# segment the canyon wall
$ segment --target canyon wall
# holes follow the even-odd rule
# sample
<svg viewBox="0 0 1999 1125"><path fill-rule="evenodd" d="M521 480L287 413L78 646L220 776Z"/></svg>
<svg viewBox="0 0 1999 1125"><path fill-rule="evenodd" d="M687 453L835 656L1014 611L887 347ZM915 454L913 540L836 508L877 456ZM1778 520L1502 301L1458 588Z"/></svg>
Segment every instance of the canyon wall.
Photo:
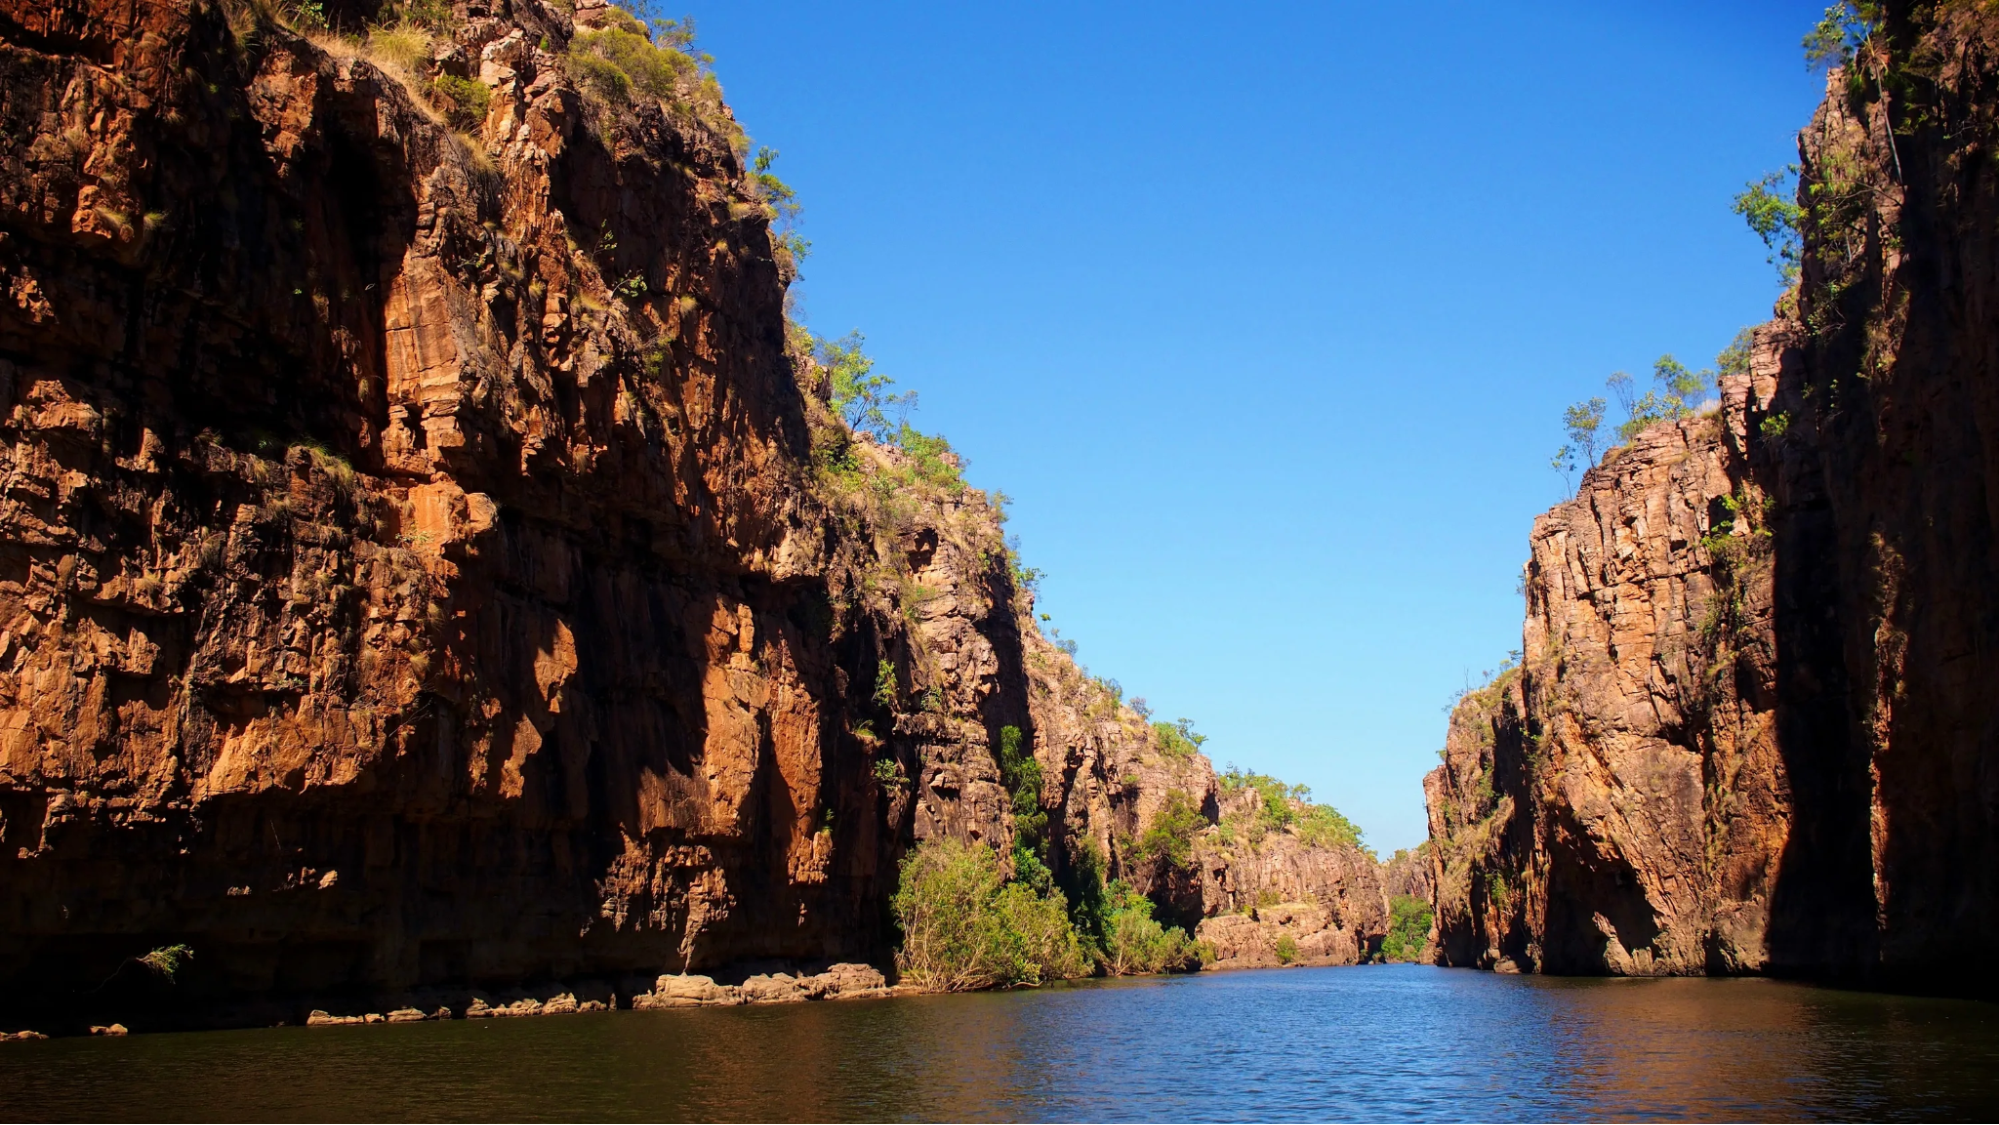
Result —
<svg viewBox="0 0 1999 1125"><path fill-rule="evenodd" d="M887 961L898 860L919 841L944 834L1012 848L1015 808L994 759L1009 726L1042 762L1056 869L1092 840L1106 868L1199 917L1202 889L1130 854L1172 789L1215 815L1214 772L1205 759L1164 756L1145 721L1038 634L992 504L962 482L950 453L900 451L853 432L829 411L830 384L783 310L795 265L718 86L691 64L666 91L593 86L578 36L626 20L600 3L460 2L412 58L296 21L252 0L0 0L0 884L0 1017L61 1027L99 1009L152 1020L292 1018L306 999L586 977L611 980L763 959ZM324 5L334 31L356 32L389 13L364 0ZM173 943L193 950L169 987L134 959Z"/></svg>
<svg viewBox="0 0 1999 1125"><path fill-rule="evenodd" d="M1990 996L1999 815L1999 715L1988 687L1998 681L1999 355L1985 315L1999 298L1999 181L1992 157L1999 92L1999 18L1970 6L1891 5L1854 62L1830 76L1826 100L1800 139L1803 270L1774 322L1758 330L1747 370L1726 374L1717 411L1649 429L1588 473L1576 498L1535 521L1521 665L1459 703L1440 767L1428 777L1439 962L1558 972L1774 972Z"/></svg>

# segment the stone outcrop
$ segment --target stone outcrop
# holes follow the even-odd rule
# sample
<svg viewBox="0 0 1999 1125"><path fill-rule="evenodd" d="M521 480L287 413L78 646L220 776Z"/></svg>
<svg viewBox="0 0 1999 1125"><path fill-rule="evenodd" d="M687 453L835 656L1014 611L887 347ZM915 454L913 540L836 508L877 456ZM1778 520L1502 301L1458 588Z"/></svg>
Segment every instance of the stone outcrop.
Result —
<svg viewBox="0 0 1999 1125"><path fill-rule="evenodd" d="M1387 932L1388 914L1378 863L1355 843L1307 841L1294 826L1271 828L1260 824L1265 799L1253 787L1223 794L1218 823L1196 837L1193 852L1200 879L1203 919L1194 936L1213 945L1215 968L1250 968L1281 964L1346 965L1371 960ZM1289 942L1280 956L1280 943Z"/></svg>
<svg viewBox="0 0 1999 1125"><path fill-rule="evenodd" d="M1209 918L1200 923L1196 937L1211 946L1215 959L1209 967L1220 970L1290 966L1308 967L1358 964L1370 953L1353 929L1342 925L1335 910L1318 902L1300 901L1252 907L1245 912Z"/></svg>
<svg viewBox="0 0 1999 1125"><path fill-rule="evenodd" d="M1430 846L1427 841L1416 848L1399 850L1381 862L1380 877L1382 894L1389 900L1403 896L1429 901L1433 899L1433 876L1429 860Z"/></svg>
<svg viewBox="0 0 1999 1125"><path fill-rule="evenodd" d="M1578 497L1535 523L1522 667L1464 701L1453 716L1444 764L1426 780L1434 847L1439 961L1564 972L1773 972L1991 995L1999 793L1992 684L1999 645L1993 495L1999 495L1999 405L1985 310L1993 304L1999 188L1988 153L1999 136L1999 20L1981 10L1891 3L1857 61L1830 77L1827 99L1802 137L1803 277L1756 339L1749 369L1724 379L1718 413L1652 429L1588 474Z"/></svg>
<svg viewBox="0 0 1999 1125"><path fill-rule="evenodd" d="M719 984L707 976L660 976L653 991L633 998L631 1006L636 1009L796 1002L888 996L892 992L880 971L863 964L837 964L820 973L798 976L783 972L753 975L738 985Z"/></svg>
<svg viewBox="0 0 1999 1125"><path fill-rule="evenodd" d="M302 31L256 0L0 1L0 1023L80 1028L96 1009L161 1023L437 1014L438 1004L377 1003L430 990L548 986L487 1010L584 1006L561 982L691 973L759 959L887 963L887 898L908 849L940 834L1011 846L1016 825L994 756L1008 726L1043 764L1054 868L1091 842L1105 866L1197 921L1205 885L1130 852L1176 789L1214 817L1214 772L1204 757L1164 755L1144 720L1037 633L991 503L959 481L952 455L878 445L832 416L829 381L783 313L793 262L720 90L691 63L673 96L611 95L578 80L577 36L624 18L599 3L459 3L416 59L392 58L350 34L381 14L368 0L328 0L333 33ZM775 973L732 994L758 1000L834 987ZM170 973L145 955L178 944L192 952Z"/></svg>

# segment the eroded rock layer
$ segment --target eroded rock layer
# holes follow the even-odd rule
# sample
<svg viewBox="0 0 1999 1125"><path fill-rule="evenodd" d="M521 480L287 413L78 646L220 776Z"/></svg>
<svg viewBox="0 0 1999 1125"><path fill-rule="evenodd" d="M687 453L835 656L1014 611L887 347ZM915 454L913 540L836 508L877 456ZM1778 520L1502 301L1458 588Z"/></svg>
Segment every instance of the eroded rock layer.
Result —
<svg viewBox="0 0 1999 1125"><path fill-rule="evenodd" d="M827 410L828 384L783 315L792 262L718 87L694 71L669 95L592 88L572 44L624 18L597 1L461 3L414 60L297 25L253 0L0 1L0 1016L61 1024L102 1008L154 1019L241 1004L229 1018L303 1018L307 999L350 997L343 1011L412 992L583 980L628 981L759 959L887 962L896 863L917 841L944 834L1012 847L1019 810L995 761L1009 726L1042 764L1051 864L1060 874L1089 841L1105 874L1125 877L1199 920L1202 883L1132 852L1173 790L1214 816L1214 773L1205 758L1164 756L1147 723L1038 634L990 503L938 465L852 433ZM322 6L336 30L386 17L366 1ZM171 978L136 959L175 944L191 949Z"/></svg>
<svg viewBox="0 0 1999 1125"><path fill-rule="evenodd" d="M1588 474L1578 497L1535 523L1522 667L1465 700L1453 716L1444 765L1427 779L1438 912L1437 955L1444 963L1616 973L1782 972L1990 995L1999 827L1999 573L1999 438L1999 367L1988 312L1999 299L1999 179L1990 154L1999 136L1999 18L1971 6L1891 4L1852 64L1831 76L1826 101L1801 137L1804 256L1801 282L1758 336L1750 371L1725 380L1719 413L1650 430Z"/></svg>

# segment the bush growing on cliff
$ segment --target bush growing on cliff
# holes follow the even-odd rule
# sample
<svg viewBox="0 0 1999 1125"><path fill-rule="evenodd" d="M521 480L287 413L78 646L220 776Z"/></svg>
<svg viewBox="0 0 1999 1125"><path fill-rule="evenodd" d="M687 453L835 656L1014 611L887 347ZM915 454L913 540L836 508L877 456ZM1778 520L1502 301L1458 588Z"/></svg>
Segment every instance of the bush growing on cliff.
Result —
<svg viewBox="0 0 1999 1125"><path fill-rule="evenodd" d="M1148 898L1121 880L1104 881L1104 859L1094 843L1085 842L1071 857L1061 881L1071 905L1070 920L1087 957L1108 976L1185 970L1200 967L1203 948L1179 928L1165 926L1153 918L1154 906Z"/></svg>
<svg viewBox="0 0 1999 1125"><path fill-rule="evenodd" d="M1295 831L1304 844L1316 847L1361 846L1361 833L1358 827L1332 806L1308 804L1295 823Z"/></svg>
<svg viewBox="0 0 1999 1125"><path fill-rule="evenodd" d="M1059 890L1042 897L1021 883L1005 884L997 854L983 845L941 838L924 843L903 861L899 887L891 902L904 939L896 961L906 982L939 992L1039 984L1043 980L1072 978L1086 972L1084 956L1066 912L1066 903Z"/></svg>
<svg viewBox="0 0 1999 1125"><path fill-rule="evenodd" d="M1657 422L1687 417L1699 406L1715 376L1711 371L1692 372L1668 353L1654 363L1653 378L1656 385L1641 397L1636 397L1632 377L1624 372L1614 373L1606 383L1619 398L1628 418L1617 428L1620 441L1628 442L1640 432Z"/></svg>
<svg viewBox="0 0 1999 1125"><path fill-rule="evenodd" d="M134 960L143 968L169 983L173 983L178 973L194 955L190 947L184 944L175 944L157 948Z"/></svg>
<svg viewBox="0 0 1999 1125"><path fill-rule="evenodd" d="M881 443L888 443L895 429L888 418L891 411L904 415L917 404L915 392L893 393L894 379L874 371L875 360L864 352L865 337L856 330L837 340L815 339L815 358L826 371L831 387L831 406L851 430L869 434Z"/></svg>
<svg viewBox="0 0 1999 1125"><path fill-rule="evenodd" d="M1627 442L1655 422L1688 418L1703 406L1712 387L1718 389L1723 376L1747 373L1754 340L1753 329L1743 328L1717 356L1714 368L1692 371L1670 354L1660 356L1653 366L1653 388L1639 396L1634 378L1626 372L1616 372L1605 381L1625 412L1625 420L1615 428L1619 442ZM1563 413L1563 428L1569 440L1555 455L1550 466L1565 476L1576 467L1574 456L1580 452L1586 465L1594 466L1600 452L1600 428L1606 413L1605 399L1597 397L1570 405Z"/></svg>
<svg viewBox="0 0 1999 1125"><path fill-rule="evenodd" d="M1003 782L1011 797L1017 844L1035 856L1037 863L1045 852L1046 811L1041 808L1043 774L1040 764L1024 747L1023 735L1019 728L1010 725L1000 728L1000 768Z"/></svg>
<svg viewBox="0 0 1999 1125"><path fill-rule="evenodd" d="M1094 841L1085 840L1070 854L1059 881L1070 904L1071 922L1090 957L1099 961L1110 908L1104 872L1106 864L1102 853Z"/></svg>
<svg viewBox="0 0 1999 1125"><path fill-rule="evenodd" d="M1196 733L1193 728L1193 720L1183 717L1171 723L1162 720L1153 722L1151 726L1162 753L1173 758L1191 758L1207 740L1207 736Z"/></svg>
<svg viewBox="0 0 1999 1125"><path fill-rule="evenodd" d="M672 98L681 80L698 77L700 66L670 38L666 47L657 46L639 21L626 17L624 21L576 36L567 57L579 81L615 104L628 104L634 91L656 98Z"/></svg>
<svg viewBox="0 0 1999 1125"><path fill-rule="evenodd" d="M1248 772L1231 765L1220 777L1220 784L1225 797L1247 790L1254 790L1262 800L1257 815L1257 825L1267 831L1279 830L1290 825L1295 815L1292 808L1292 800L1303 801L1309 796L1309 787L1291 786L1272 776Z"/></svg>
<svg viewBox="0 0 1999 1125"><path fill-rule="evenodd" d="M1232 797L1247 790L1256 792L1260 801L1249 824L1241 824L1239 814L1223 825L1232 832L1245 829L1253 844L1266 834L1289 829L1307 846L1320 847L1354 846L1370 856L1359 828L1334 807L1311 803L1309 786L1288 784L1272 776L1248 772L1231 765L1219 778L1223 797Z"/></svg>
<svg viewBox="0 0 1999 1125"><path fill-rule="evenodd" d="M1181 870L1191 866L1193 841L1196 835L1208 826L1208 821L1199 806L1187 792L1173 788L1166 795L1162 806L1134 847L1135 858L1142 864L1159 864L1171 869Z"/></svg>
<svg viewBox="0 0 1999 1125"><path fill-rule="evenodd" d="M1795 202L1795 177L1798 170L1797 165L1790 165L1783 171L1770 173L1748 184L1733 200L1732 211L1741 216L1764 243L1769 253L1768 262L1777 269L1786 288L1796 280L1801 262L1801 237L1799 229L1804 210Z"/></svg>
<svg viewBox="0 0 1999 1125"><path fill-rule="evenodd" d="M1818 23L1807 33L1802 42L1807 69L1813 71L1849 65L1871 35L1881 16L1880 4L1864 1L1841 0L1826 9Z"/></svg>
<svg viewBox="0 0 1999 1125"><path fill-rule="evenodd" d="M429 62L434 39L426 26L413 20L405 19L394 24L369 29L365 42L365 48L370 58L386 68L393 68L406 78L412 75Z"/></svg>
<svg viewBox="0 0 1999 1125"><path fill-rule="evenodd" d="M939 435L926 435L905 422L901 423L893 441L909 459L909 475L915 480L942 488L953 494L962 492L966 486L962 476L964 458L952 449L947 439Z"/></svg>
<svg viewBox="0 0 1999 1125"><path fill-rule="evenodd" d="M1432 919L1432 908L1428 902L1415 896L1400 893L1392 898L1390 906L1390 925L1381 947L1381 954L1384 960L1391 962L1412 962L1418 960L1427 941Z"/></svg>
<svg viewBox="0 0 1999 1125"><path fill-rule="evenodd" d="M876 673L876 681L871 698L872 705L884 710L892 710L898 702L900 692L896 667L892 662L884 658L879 660Z"/></svg>
<svg viewBox="0 0 1999 1125"><path fill-rule="evenodd" d="M450 125L455 129L468 132L480 128L489 111L491 92L483 83L446 74L438 77L433 84L436 103Z"/></svg>

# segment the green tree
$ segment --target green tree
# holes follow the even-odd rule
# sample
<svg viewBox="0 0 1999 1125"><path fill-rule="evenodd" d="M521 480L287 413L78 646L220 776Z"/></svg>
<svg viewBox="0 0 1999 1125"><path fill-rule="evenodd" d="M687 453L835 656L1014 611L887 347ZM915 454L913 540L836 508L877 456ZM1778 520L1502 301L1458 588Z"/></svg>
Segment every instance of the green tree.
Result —
<svg viewBox="0 0 1999 1125"><path fill-rule="evenodd" d="M864 353L864 336L857 330L838 340L817 339L816 344L817 360L828 372L832 388L831 405L851 429L869 434L885 444L891 440L906 413L917 404L916 392L891 392L895 380L873 371L875 360ZM898 414L897 422L892 424L888 415L892 410Z"/></svg>
<svg viewBox="0 0 1999 1125"><path fill-rule="evenodd" d="M1199 966L1199 953L1182 928L1162 926L1153 916L1154 906L1148 898L1120 881L1114 881L1108 888L1109 907L1101 956L1102 968L1110 976L1155 973Z"/></svg>
<svg viewBox="0 0 1999 1125"><path fill-rule="evenodd" d="M1391 962L1408 962L1418 960L1427 941L1432 919L1432 907L1423 899L1406 894L1394 896L1391 901L1389 931L1382 941L1381 952L1384 959Z"/></svg>
<svg viewBox="0 0 1999 1125"><path fill-rule="evenodd" d="M1732 210L1742 217L1764 243L1769 252L1768 262L1778 269L1782 282L1787 287L1795 281L1800 268L1802 243L1800 233L1803 210L1795 201L1794 181L1799 166L1792 164L1783 171L1770 173L1748 184L1733 200Z"/></svg>
<svg viewBox="0 0 1999 1125"><path fill-rule="evenodd" d="M1594 397L1585 401L1573 404L1564 411L1563 423L1571 444L1581 455L1586 464L1594 467L1599 451L1598 444L1600 427L1604 419L1607 403L1602 397Z"/></svg>
<svg viewBox="0 0 1999 1125"><path fill-rule="evenodd" d="M1848 65L1871 35L1880 13L1878 4L1866 2L1854 3L1849 0L1841 0L1826 9L1821 19L1805 36L1802 42L1807 69L1813 72Z"/></svg>
<svg viewBox="0 0 1999 1125"><path fill-rule="evenodd" d="M1557 449L1550 461L1550 468L1563 478L1566 492L1574 496L1573 475L1576 467L1575 454L1572 446L1565 444Z"/></svg>
<svg viewBox="0 0 1999 1125"><path fill-rule="evenodd" d="M1033 853L1038 865L1045 850L1046 811L1040 806L1044 776L1040 762L1024 749L1024 739L1020 728L1008 725L1001 727L999 745L999 764L1003 782L1011 797L1017 845Z"/></svg>
<svg viewBox="0 0 1999 1125"><path fill-rule="evenodd" d="M997 855L984 845L948 839L926 841L903 860L898 888L891 902L903 940L896 959L905 981L935 991L952 991L1037 984L1045 980L1080 976L1087 970L1084 953L1067 916L1067 904L1058 890L1042 896L1023 883L1006 884Z"/></svg>
<svg viewBox="0 0 1999 1125"><path fill-rule="evenodd" d="M1748 373L1754 344L1754 328L1745 327L1740 330L1729 345L1718 354L1716 361L1717 376L1743 375Z"/></svg>
<svg viewBox="0 0 1999 1125"><path fill-rule="evenodd" d="M1171 757L1186 758L1193 756L1207 740L1207 736L1195 732L1192 720L1184 717L1170 723L1162 720L1153 722L1151 727L1156 737L1161 752Z"/></svg>
<svg viewBox="0 0 1999 1125"><path fill-rule="evenodd" d="M1061 878L1061 884L1070 904L1070 916L1081 941L1091 950L1101 953L1108 924L1111 907L1104 874L1106 864L1102 853L1094 841L1085 840L1070 855Z"/></svg>
<svg viewBox="0 0 1999 1125"><path fill-rule="evenodd" d="M811 243L796 232L803 211L795 190L771 170L780 153L771 148L759 148L752 161L752 176L774 223L778 242L782 249L790 255L793 269L810 253Z"/></svg>
<svg viewBox="0 0 1999 1125"><path fill-rule="evenodd" d="M916 479L942 487L955 494L965 489L962 471L965 465L965 459L953 450L946 438L936 435L927 435L902 421L892 440L910 459L911 472ZM912 392L905 396L890 396L898 405L914 406L915 396Z"/></svg>
<svg viewBox="0 0 1999 1125"><path fill-rule="evenodd" d="M1613 375L1607 384L1625 401L1628 419L1617 428L1620 439L1627 442L1653 423L1687 417L1698 407L1714 377L1711 371L1692 372L1668 353L1655 362L1653 374L1655 387L1636 400L1630 398L1631 376L1622 372Z"/></svg>

